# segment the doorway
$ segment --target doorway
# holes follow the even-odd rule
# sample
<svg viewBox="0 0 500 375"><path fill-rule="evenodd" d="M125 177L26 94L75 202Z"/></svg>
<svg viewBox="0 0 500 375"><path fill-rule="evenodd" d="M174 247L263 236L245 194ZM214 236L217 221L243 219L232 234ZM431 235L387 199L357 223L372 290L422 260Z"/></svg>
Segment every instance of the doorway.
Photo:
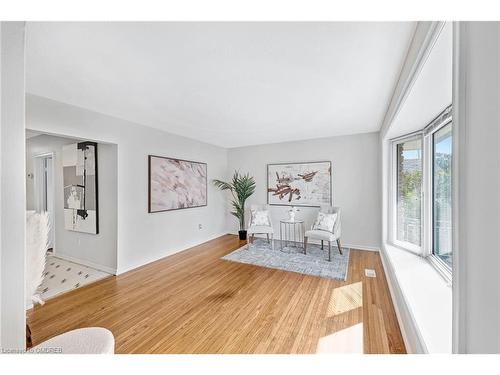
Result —
<svg viewBox="0 0 500 375"><path fill-rule="evenodd" d="M47 212L49 220L49 228L48 251L54 253L55 253L55 246L54 203L54 198L55 194L54 190L55 186L54 181L54 156L52 152L34 156L33 160L34 170L34 207L36 212Z"/></svg>
<svg viewBox="0 0 500 375"><path fill-rule="evenodd" d="M112 144L98 143L99 151L98 161L100 177L98 181L100 198L100 230L98 235L76 230L68 224L66 212L67 197L65 193L67 186L76 182L65 174L65 169L73 170L71 165L66 165L65 150L76 148L78 143L88 141L75 138L44 133L39 131L26 130L26 212L47 214L50 227L47 240L49 250L46 256L42 282L38 289L39 297L45 301L61 294L111 275L116 272L117 236L116 196L117 188L116 168L117 164L117 146ZM77 176L76 183L80 183Z"/></svg>

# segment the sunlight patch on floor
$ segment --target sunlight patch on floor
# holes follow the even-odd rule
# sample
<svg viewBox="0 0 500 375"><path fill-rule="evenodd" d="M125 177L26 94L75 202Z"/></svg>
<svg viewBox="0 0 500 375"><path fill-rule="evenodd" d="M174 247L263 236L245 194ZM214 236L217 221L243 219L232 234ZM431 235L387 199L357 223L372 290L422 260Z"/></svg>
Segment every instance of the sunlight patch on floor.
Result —
<svg viewBox="0 0 500 375"><path fill-rule="evenodd" d="M362 307L362 282L355 283L336 288L333 290L328 306L327 317L331 317Z"/></svg>
<svg viewBox="0 0 500 375"><path fill-rule="evenodd" d="M321 338L318 343L317 349L316 353L346 353L363 354L363 323L360 323L353 326Z"/></svg>

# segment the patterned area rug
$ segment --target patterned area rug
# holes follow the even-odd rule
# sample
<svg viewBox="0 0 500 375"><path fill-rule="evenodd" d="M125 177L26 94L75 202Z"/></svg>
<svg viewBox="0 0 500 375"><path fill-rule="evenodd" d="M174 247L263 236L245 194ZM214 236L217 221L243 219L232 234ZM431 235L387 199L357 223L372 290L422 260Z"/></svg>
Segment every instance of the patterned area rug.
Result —
<svg viewBox="0 0 500 375"><path fill-rule="evenodd" d="M303 249L294 247L285 247L281 249L281 244L279 240L275 240L274 249L263 239L256 239L248 249L246 245L221 258L225 260L254 265L326 278L334 279L345 281L347 277L347 272L349 260L349 248L342 248L343 256L338 252L338 248L332 244L332 258L330 263L328 260L328 244L325 245L325 250L321 250L320 245L308 244L307 249L307 255L303 254Z"/></svg>
<svg viewBox="0 0 500 375"><path fill-rule="evenodd" d="M47 258L44 274L44 279L39 289L40 296L44 301L61 294L109 276L110 274L76 263L75 263L50 255Z"/></svg>

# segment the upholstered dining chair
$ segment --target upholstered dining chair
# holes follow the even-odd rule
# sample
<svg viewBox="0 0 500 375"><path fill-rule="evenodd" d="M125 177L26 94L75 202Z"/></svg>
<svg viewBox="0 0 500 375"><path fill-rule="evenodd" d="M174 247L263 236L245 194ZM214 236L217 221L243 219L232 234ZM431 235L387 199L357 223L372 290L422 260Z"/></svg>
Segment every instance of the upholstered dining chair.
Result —
<svg viewBox="0 0 500 375"><path fill-rule="evenodd" d="M319 212L327 214L337 214L335 222L332 231L314 229L314 224L312 225L311 230L306 231L304 237L304 252L306 255L307 243L309 239L317 240L321 240L321 249L324 250L324 241L328 241L328 261L331 261L331 243L336 241L338 248L340 254L342 254L341 241L340 242L341 232L341 211L340 207L337 207L322 205Z"/></svg>
<svg viewBox="0 0 500 375"><path fill-rule="evenodd" d="M269 205L251 205L251 213L250 222L247 231L247 249L252 244L254 240L255 234L266 234L268 243L270 243L274 250L274 243L273 239L274 235L274 231L270 214ZM267 221L261 216L257 218L255 214L260 211L267 211ZM264 219L264 222L261 220Z"/></svg>

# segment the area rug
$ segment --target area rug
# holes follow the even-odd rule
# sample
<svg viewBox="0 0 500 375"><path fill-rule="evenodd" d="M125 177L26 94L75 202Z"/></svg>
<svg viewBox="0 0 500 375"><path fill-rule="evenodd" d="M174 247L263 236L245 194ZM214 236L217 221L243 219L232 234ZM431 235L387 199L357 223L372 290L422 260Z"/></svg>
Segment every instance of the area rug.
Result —
<svg viewBox="0 0 500 375"><path fill-rule="evenodd" d="M262 239L255 239L254 243L247 248L246 245L221 258L225 260L254 265L326 278L346 281L349 259L349 248L342 248L343 255L338 252L338 248L332 244L332 255L331 262L328 261L328 245L325 243L325 250L321 250L321 246L314 244L308 244L307 249L307 255L303 254L303 249L291 246L285 246L282 250L280 241L276 240L274 244L274 250L266 240Z"/></svg>

